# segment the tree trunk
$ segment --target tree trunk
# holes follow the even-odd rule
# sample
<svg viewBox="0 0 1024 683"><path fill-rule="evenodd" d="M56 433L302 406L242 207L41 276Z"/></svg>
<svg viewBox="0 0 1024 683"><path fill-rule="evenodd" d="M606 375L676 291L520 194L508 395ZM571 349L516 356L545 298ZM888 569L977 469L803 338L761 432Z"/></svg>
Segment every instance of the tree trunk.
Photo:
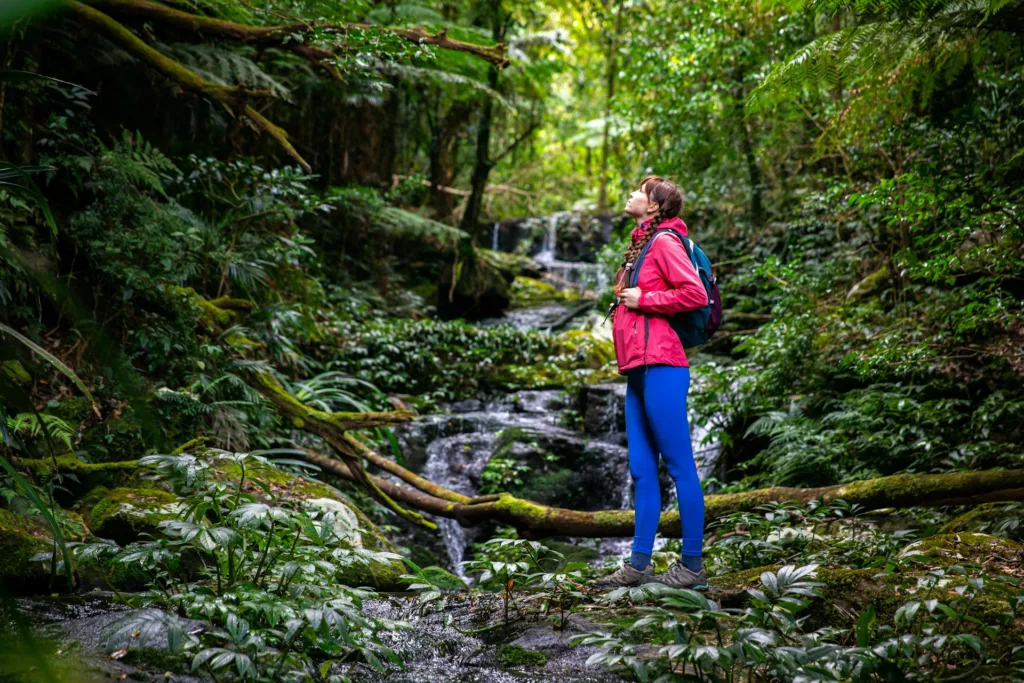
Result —
<svg viewBox="0 0 1024 683"><path fill-rule="evenodd" d="M796 502L805 504L820 499L827 503L838 500L857 505L866 511L888 508L929 507L1024 500L1024 470L961 472L945 474L905 474L827 487L802 489L786 487L777 487L734 494L711 495L705 496L706 520L711 521L734 512L749 511L769 502ZM455 519L465 527L484 522L503 523L531 536L630 537L634 532L634 514L632 510L581 511L546 506L505 493L457 502L438 498L423 491L378 479L377 483L395 500L430 514ZM344 463L321 455L309 453L299 457L321 467L325 471L354 482ZM682 534L678 511L662 512L658 529L663 536L677 538Z"/></svg>
<svg viewBox="0 0 1024 683"><path fill-rule="evenodd" d="M493 101L491 97L487 97L484 102L479 123L474 167L471 179L471 193L467 199L460 226L465 231L472 235L477 235L480 212L489 174L495 163L490 157L490 142L493 114ZM492 7L493 29L493 38L500 43L504 40L505 22L501 7L501 0L494 0ZM491 91L497 92L498 88L500 72L497 66L491 66L488 75L488 86Z"/></svg>
<svg viewBox="0 0 1024 683"><path fill-rule="evenodd" d="M608 170L611 144L610 135L610 121L612 113L612 102L615 92L615 88L617 68L617 58L618 38L621 31L622 11L622 0L618 0L616 4L616 12L614 30L610 38L607 63L606 98L605 102L601 165L600 167L599 212L606 212L608 205Z"/></svg>
<svg viewBox="0 0 1024 683"><path fill-rule="evenodd" d="M752 223L757 226L762 225L764 220L762 193L763 180L758 161L754 153L753 134L750 123L746 118L745 105L744 69L739 68L735 77L734 98L738 124L740 128L740 141L742 151L747 168L751 194L750 199L750 211Z"/></svg>

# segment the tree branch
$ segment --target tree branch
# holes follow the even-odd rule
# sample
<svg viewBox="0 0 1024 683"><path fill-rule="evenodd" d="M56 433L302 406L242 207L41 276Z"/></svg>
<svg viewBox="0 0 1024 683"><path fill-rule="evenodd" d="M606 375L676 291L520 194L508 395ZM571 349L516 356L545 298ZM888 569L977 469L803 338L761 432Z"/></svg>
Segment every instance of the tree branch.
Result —
<svg viewBox="0 0 1024 683"><path fill-rule="evenodd" d="M525 132L518 137L504 150L499 154L490 160L495 164L514 150L524 141L532 135L535 130L539 127L539 122L533 121Z"/></svg>
<svg viewBox="0 0 1024 683"><path fill-rule="evenodd" d="M75 0L65 0L65 6L78 20L181 87L182 89L218 102L232 115L241 116L248 120L254 128L269 135L309 174L311 167L291 144L286 133L268 120L247 103L253 96L269 96L268 92L249 90L243 87L230 87L211 83L176 61L167 57L144 42L128 29L107 15L92 7Z"/></svg>
<svg viewBox="0 0 1024 683"><path fill-rule="evenodd" d="M353 30L379 30L392 33L408 41L418 44L434 45L442 49L469 53L502 69L509 64L505 45L482 46L449 38L445 29L433 35L421 27L412 28L380 27L357 23L335 24L324 22L297 23L274 26L252 26L231 21L193 14L147 0L86 0L89 4L116 13L172 25L180 29L243 42L276 46L288 49L315 63L321 63L334 57L333 51L307 44L293 38L298 34L306 34L317 29L343 36Z"/></svg>

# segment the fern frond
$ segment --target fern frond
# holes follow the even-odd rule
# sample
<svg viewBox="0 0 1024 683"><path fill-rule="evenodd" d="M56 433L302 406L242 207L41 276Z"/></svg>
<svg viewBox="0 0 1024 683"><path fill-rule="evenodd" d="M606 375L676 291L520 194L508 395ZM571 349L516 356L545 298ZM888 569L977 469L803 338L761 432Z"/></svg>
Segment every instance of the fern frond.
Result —
<svg viewBox="0 0 1024 683"><path fill-rule="evenodd" d="M840 85L867 87L878 85L888 86L912 72L921 75L922 96L928 97L933 86L937 67L945 67L940 74L950 79L959 71L956 67L965 63L968 50L987 20L1007 4L1005 0L819 0L809 4L817 13L827 15L850 10L857 16L858 24L820 37L805 46L784 63L774 68L748 97L749 112L762 111L792 98L795 93L830 89ZM912 69L927 64L927 69Z"/></svg>
<svg viewBox="0 0 1024 683"><path fill-rule="evenodd" d="M104 163L114 166L124 174L127 179L141 189L148 189L166 197L164 182L177 177L180 173L174 163L157 148L144 139L139 132L133 134L126 129L122 129L122 138L110 147L103 147L102 159Z"/></svg>
<svg viewBox="0 0 1024 683"><path fill-rule="evenodd" d="M250 89L271 91L278 98L290 101L290 90L266 73L254 62L239 49L226 49L215 45L176 43L168 45L158 45L160 50L207 80L218 85L233 86L243 86Z"/></svg>

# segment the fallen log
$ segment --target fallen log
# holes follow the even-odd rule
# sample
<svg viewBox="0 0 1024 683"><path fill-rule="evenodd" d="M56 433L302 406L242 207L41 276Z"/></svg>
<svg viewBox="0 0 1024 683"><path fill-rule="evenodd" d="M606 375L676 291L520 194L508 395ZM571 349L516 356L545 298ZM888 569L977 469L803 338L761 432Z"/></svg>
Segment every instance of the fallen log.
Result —
<svg viewBox="0 0 1024 683"><path fill-rule="evenodd" d="M292 397L269 375L261 374L258 387L295 426L318 435L345 458L345 463L307 451L303 458L330 473L371 487L396 505L400 503L434 515L454 519L464 526L490 521L506 524L533 535L608 537L627 537L633 535L633 510L582 511L546 506L505 493L472 499L428 480L385 458L346 432L356 420L339 418L308 407ZM903 474L819 488L778 487L738 493L705 496L706 520L712 520L733 512L753 510L766 503L793 501L804 504L817 500L827 503L841 499L866 511L894 507L957 505L972 505L990 502L1024 500L1024 470L990 470L941 474ZM678 510L662 513L658 531L664 536L679 537L680 529ZM396 484L362 470L362 458L400 479L405 485ZM410 419L409 412L393 413L392 423ZM388 422L387 413L375 413L373 422Z"/></svg>
<svg viewBox="0 0 1024 683"><path fill-rule="evenodd" d="M887 508L930 507L1024 500L1024 470L991 470L978 472L962 472L943 474L903 474L820 488L776 487L732 494L712 494L705 497L706 520L710 521L735 512L751 511L767 503L799 502L804 504L819 500L826 503L842 500L868 511ZM454 519L466 527L490 520L508 525L533 535L600 537L628 537L634 534L633 510L582 511L546 506L505 493L457 502L442 499L416 489L368 475L394 499L427 513ZM308 451L297 457L318 466L324 471L355 482L345 463ZM662 512L658 532L667 537L680 537L679 511Z"/></svg>

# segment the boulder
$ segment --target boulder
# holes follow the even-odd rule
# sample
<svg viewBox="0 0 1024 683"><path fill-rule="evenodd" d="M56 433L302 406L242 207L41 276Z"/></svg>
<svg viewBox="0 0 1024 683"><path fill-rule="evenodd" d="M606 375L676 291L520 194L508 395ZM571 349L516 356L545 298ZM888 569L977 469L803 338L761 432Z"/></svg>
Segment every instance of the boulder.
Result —
<svg viewBox="0 0 1024 683"><path fill-rule="evenodd" d="M98 537L113 540L123 546L137 540L141 533L154 533L160 521L174 518L181 510L181 505L174 494L160 489L152 488L117 488L110 490L101 487L87 494L86 502L95 501L85 513L85 520L92 532Z"/></svg>

